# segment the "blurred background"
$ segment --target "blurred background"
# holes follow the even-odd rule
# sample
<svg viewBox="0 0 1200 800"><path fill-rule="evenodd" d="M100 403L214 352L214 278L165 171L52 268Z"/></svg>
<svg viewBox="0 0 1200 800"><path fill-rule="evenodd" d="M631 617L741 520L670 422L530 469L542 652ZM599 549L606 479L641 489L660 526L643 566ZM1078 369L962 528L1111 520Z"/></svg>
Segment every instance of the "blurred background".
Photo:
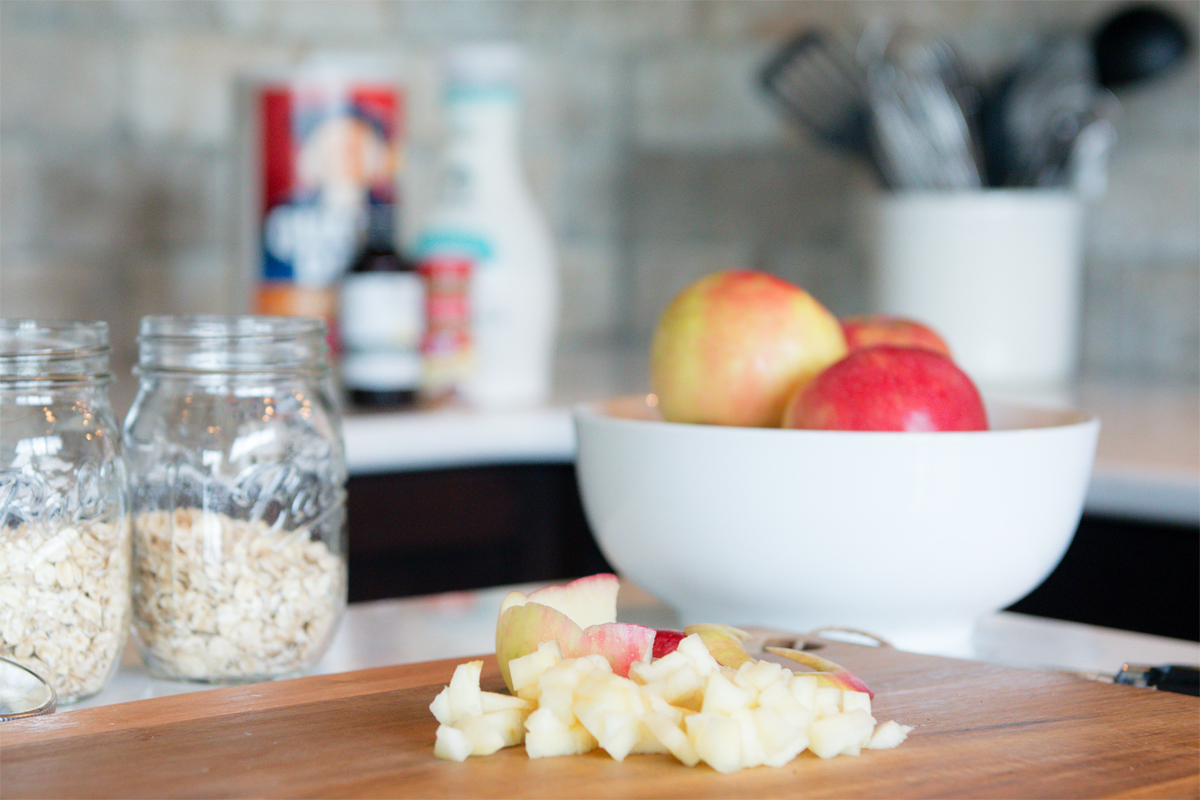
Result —
<svg viewBox="0 0 1200 800"><path fill-rule="evenodd" d="M866 310L865 272L853 225L856 203L876 185L864 165L817 142L779 113L758 82L760 67L792 34L809 26L848 31L880 18L915 23L946 38L981 82L998 76L1050 32L1090 32L1123 4L1088 0L1017 2L737 2L686 0L631 2L468 2L209 0L24 1L0 3L0 315L106 319L112 327L118 415L130 400L137 319L147 313L245 310L254 271L239 243L247 215L236 97L239 79L329 52L365 53L391 59L403 77L406 126L402 238L410 245L429 211L445 129L442 116L443 56L455 44L496 39L519 42L527 51L522 140L529 181L554 230L562 289L559 352L623 344L643 347L659 310L674 292L702 274L730 267L762 268L801 283L840 315ZM1184 62L1157 78L1117 92L1121 107L1105 191L1087 215L1081 363L1085 375L1144 381L1196 381L1200 365L1200 76L1193 47ZM1196 39L1200 3L1161 2Z"/></svg>

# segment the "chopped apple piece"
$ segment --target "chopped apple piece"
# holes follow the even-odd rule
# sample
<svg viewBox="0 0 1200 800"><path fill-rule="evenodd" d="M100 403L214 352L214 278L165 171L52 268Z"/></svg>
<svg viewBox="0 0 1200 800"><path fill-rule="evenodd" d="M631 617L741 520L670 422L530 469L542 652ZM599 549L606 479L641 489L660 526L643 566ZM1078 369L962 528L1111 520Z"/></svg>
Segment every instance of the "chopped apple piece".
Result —
<svg viewBox="0 0 1200 800"><path fill-rule="evenodd" d="M665 700L674 705L693 710L699 710L704 686L704 681L692 665L687 664L669 674L662 683L661 695Z"/></svg>
<svg viewBox="0 0 1200 800"><path fill-rule="evenodd" d="M741 709L749 708L757 693L752 693L736 685L718 670L709 675L705 684L701 712L713 714L730 715Z"/></svg>
<svg viewBox="0 0 1200 800"><path fill-rule="evenodd" d="M742 664L755 661L746 650L744 643L751 636L746 632L728 625L710 623L685 626L685 634L699 636L707 650L718 664L735 669L740 668Z"/></svg>
<svg viewBox="0 0 1200 800"><path fill-rule="evenodd" d="M739 668L734 682L738 685L753 690L756 694L783 677L784 669L781 665L770 661L751 661L743 663Z"/></svg>
<svg viewBox="0 0 1200 800"><path fill-rule="evenodd" d="M631 754L670 754L669 750L653 733L645 721L645 713L639 717L637 739L630 751Z"/></svg>
<svg viewBox="0 0 1200 800"><path fill-rule="evenodd" d="M818 719L835 716L842 712L842 690L838 688L829 686L818 686L815 696L815 711Z"/></svg>
<svg viewBox="0 0 1200 800"><path fill-rule="evenodd" d="M865 711L857 709L816 720L808 729L809 749L821 758L830 758L840 755L859 755L862 747L868 744L875 728L875 720Z"/></svg>
<svg viewBox="0 0 1200 800"><path fill-rule="evenodd" d="M536 698L538 680L544 672L562 661L562 652L556 640L541 643L534 652L511 660L508 664L512 690L520 697L527 699Z"/></svg>
<svg viewBox="0 0 1200 800"><path fill-rule="evenodd" d="M676 720L671 715L653 710L643 716L643 723L657 739L674 757L687 766L695 766L699 761L699 756L687 735Z"/></svg>
<svg viewBox="0 0 1200 800"><path fill-rule="evenodd" d="M793 675L789 682L789 687L792 694L801 705L815 712L816 708L816 695L819 684L815 676L810 673Z"/></svg>
<svg viewBox="0 0 1200 800"><path fill-rule="evenodd" d="M689 657L696 672L703 678L719 668L718 664L699 635L693 633L681 640L676 651Z"/></svg>
<svg viewBox="0 0 1200 800"><path fill-rule="evenodd" d="M473 746L465 732L446 724L439 724L435 735L434 756L440 758L455 761L464 761L472 754Z"/></svg>
<svg viewBox="0 0 1200 800"><path fill-rule="evenodd" d="M476 660L459 664L452 676L450 684L439 693L431 704L430 709L438 721L443 724L452 725L466 715L479 715L483 714L481 692L479 684L483 661Z"/></svg>
<svg viewBox="0 0 1200 800"><path fill-rule="evenodd" d="M730 718L737 722L741 733L742 768L747 768L764 765L767 759L766 750L760 738L751 708L743 708L733 711Z"/></svg>
<svg viewBox="0 0 1200 800"><path fill-rule="evenodd" d="M805 730L806 725L795 725L776 709L768 707L760 707L750 710L751 716L764 752L763 764L774 767L780 767L789 762L808 747L809 740Z"/></svg>
<svg viewBox="0 0 1200 800"><path fill-rule="evenodd" d="M522 715L517 708L477 716L473 715L466 716L453 726L463 732L472 746L471 755L489 755L503 748L521 743L524 737Z"/></svg>
<svg viewBox="0 0 1200 800"><path fill-rule="evenodd" d="M701 712L684 718L689 739L700 759L717 771L728 774L740 770L744 765L742 751L742 727L733 717L712 713Z"/></svg>
<svg viewBox="0 0 1200 800"><path fill-rule="evenodd" d="M564 724L557 716L547 710L539 709L529 715L525 723L526 732L524 742L527 755L531 758L538 758L577 755L589 752L597 747L597 740L578 722L571 725Z"/></svg>
<svg viewBox="0 0 1200 800"><path fill-rule="evenodd" d="M527 713L533 710L534 706L532 702L522 698L495 692L481 691L481 707L484 714L512 709L518 710Z"/></svg>
<svg viewBox="0 0 1200 800"><path fill-rule="evenodd" d="M862 692L851 690L843 690L841 694L841 707L842 711L850 711L856 709L861 709L870 714L871 710L871 700L870 696Z"/></svg>
<svg viewBox="0 0 1200 800"><path fill-rule="evenodd" d="M638 662L632 665L629 672L629 677L635 681L644 685L663 679L673 672L683 667L692 667L693 661L686 653L676 650L660 658L649 661Z"/></svg>
<svg viewBox="0 0 1200 800"><path fill-rule="evenodd" d="M800 703L791 692L788 682L781 680L763 689L758 695L758 705L763 708L768 708L781 715L790 726L802 731L806 729L816 717L814 711Z"/></svg>
<svg viewBox="0 0 1200 800"><path fill-rule="evenodd" d="M879 725L872 735L869 742L866 746L870 749L890 749L896 747L906 739L908 734L913 728L909 726L901 725L894 721L888 721Z"/></svg>

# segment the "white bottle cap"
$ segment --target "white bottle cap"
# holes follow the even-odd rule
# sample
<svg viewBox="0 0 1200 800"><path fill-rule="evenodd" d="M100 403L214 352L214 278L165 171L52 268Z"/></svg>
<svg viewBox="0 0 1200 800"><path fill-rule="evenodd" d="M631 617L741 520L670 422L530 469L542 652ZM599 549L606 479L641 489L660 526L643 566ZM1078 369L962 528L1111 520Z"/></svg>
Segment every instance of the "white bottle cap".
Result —
<svg viewBox="0 0 1200 800"><path fill-rule="evenodd" d="M447 65L447 76L450 84L472 86L508 86L518 82L524 61L523 51L517 44L504 42L467 44L456 48L449 54Z"/></svg>

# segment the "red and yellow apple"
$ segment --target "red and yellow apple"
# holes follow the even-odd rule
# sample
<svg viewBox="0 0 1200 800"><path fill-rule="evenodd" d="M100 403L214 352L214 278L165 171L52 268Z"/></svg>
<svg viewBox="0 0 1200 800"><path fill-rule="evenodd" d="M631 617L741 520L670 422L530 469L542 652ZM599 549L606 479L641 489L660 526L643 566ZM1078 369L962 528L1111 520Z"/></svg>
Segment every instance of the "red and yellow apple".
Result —
<svg viewBox="0 0 1200 800"><path fill-rule="evenodd" d="M661 315L653 335L650 358L651 384L664 419L674 422L777 428L787 399L808 380L847 353L844 335L839 320L810 294L794 284L761 271L732 270L709 275L692 284L673 299Z"/></svg>
<svg viewBox="0 0 1200 800"><path fill-rule="evenodd" d="M988 429L987 415L980 393L972 381L950 358L927 349L882 345L854 351L822 372L795 394L788 404L783 420L784 428L868 431L979 431Z"/></svg>
<svg viewBox="0 0 1200 800"><path fill-rule="evenodd" d="M878 345L888 345L914 347L922 347L939 353L948 357L952 357L949 347L941 336L927 324L910 318L884 314L871 314L843 317L841 323L848 350L852 351Z"/></svg>

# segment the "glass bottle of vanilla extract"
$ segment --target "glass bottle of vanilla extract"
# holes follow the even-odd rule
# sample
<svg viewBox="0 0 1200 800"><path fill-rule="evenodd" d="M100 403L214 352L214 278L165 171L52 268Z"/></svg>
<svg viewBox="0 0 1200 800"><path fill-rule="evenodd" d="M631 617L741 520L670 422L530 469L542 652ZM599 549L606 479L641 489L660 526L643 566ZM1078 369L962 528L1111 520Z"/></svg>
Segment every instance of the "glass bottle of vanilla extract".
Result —
<svg viewBox="0 0 1200 800"><path fill-rule="evenodd" d="M417 404L423 369L420 346L425 325L424 286L415 264L398 251L394 243L391 205L372 206L363 247L345 273L340 288L341 379L351 403L362 408L408 408Z"/></svg>

